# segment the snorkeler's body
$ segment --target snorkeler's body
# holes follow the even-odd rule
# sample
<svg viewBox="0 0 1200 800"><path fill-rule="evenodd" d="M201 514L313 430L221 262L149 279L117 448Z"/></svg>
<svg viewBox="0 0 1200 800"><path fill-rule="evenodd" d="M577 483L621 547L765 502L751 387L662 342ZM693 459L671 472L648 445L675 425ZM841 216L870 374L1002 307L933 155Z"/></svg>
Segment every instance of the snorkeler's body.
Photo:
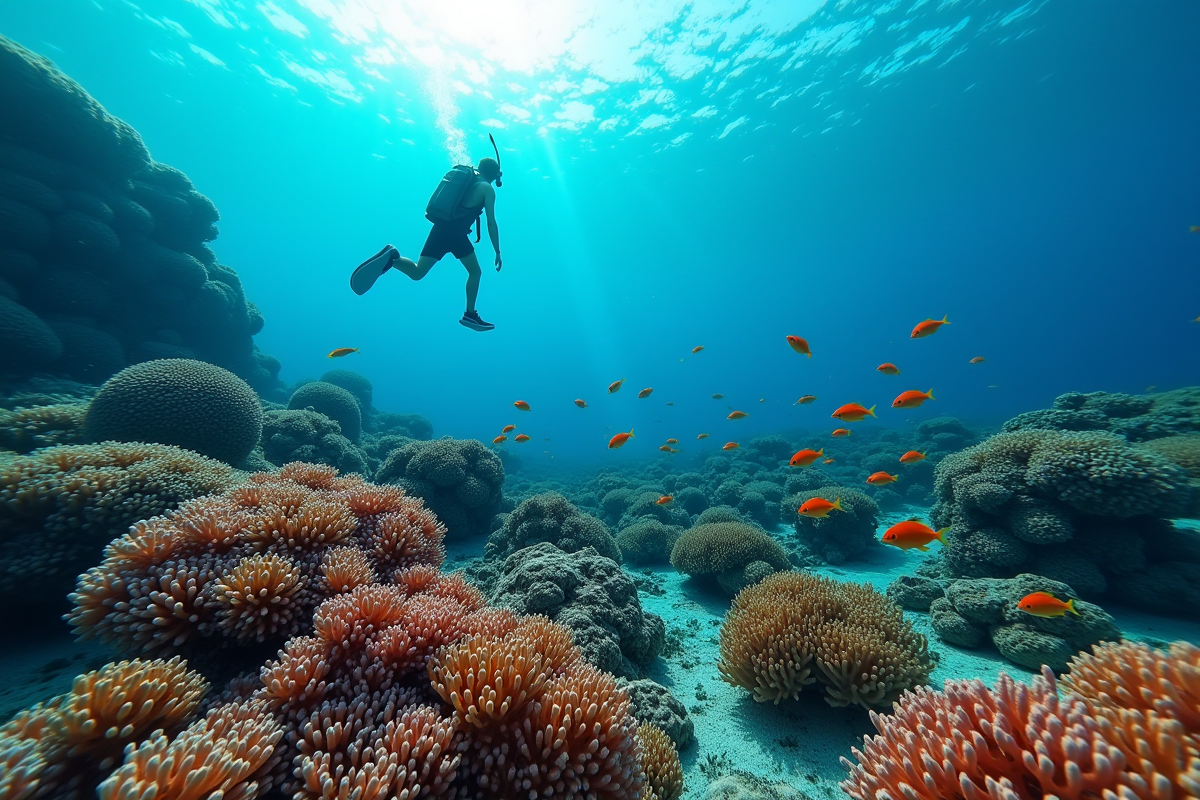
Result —
<svg viewBox="0 0 1200 800"><path fill-rule="evenodd" d="M502 264L498 227L495 215L495 188L491 185L500 175L499 166L493 159L485 158L479 164L474 185L466 190L460 201L461 213L448 221L434 223L417 261L401 256L397 249L390 245L358 267L351 279L352 289L359 294L364 294L385 271L394 268L417 282L425 277L433 266L449 252L467 268L466 296L466 310L459 324L480 331L492 330L495 326L481 319L475 308L482 271L469 235L472 224L481 214L486 214L488 232L495 254L495 271L500 272Z"/></svg>

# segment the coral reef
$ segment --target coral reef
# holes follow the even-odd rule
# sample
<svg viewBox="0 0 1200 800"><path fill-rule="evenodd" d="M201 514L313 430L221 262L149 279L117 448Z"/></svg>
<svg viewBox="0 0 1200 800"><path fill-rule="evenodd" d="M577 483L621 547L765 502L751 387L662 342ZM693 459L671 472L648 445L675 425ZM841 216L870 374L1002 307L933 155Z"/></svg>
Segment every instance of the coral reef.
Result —
<svg viewBox="0 0 1200 800"><path fill-rule="evenodd" d="M85 441L83 425L88 405L76 403L66 403L35 406L10 410L0 408L0 448L24 454L36 449L63 444L80 444Z"/></svg>
<svg viewBox="0 0 1200 800"><path fill-rule="evenodd" d="M855 558L868 548L877 545L876 531L880 510L874 499L856 489L837 487L826 487L821 489L801 492L789 496L783 504L790 512L797 538L806 552L827 563L836 565ZM810 518L795 513L803 503L815 497L822 497L830 502L839 501L844 512L833 511L823 518Z"/></svg>
<svg viewBox="0 0 1200 800"><path fill-rule="evenodd" d="M721 629L719 671L725 682L747 689L758 702L797 698L804 686L819 682L824 686L827 703L834 706L887 707L905 691L924 684L933 668L925 638L913 631L900 608L866 584L841 583L803 573L787 572L774 574L737 595Z"/></svg>
<svg viewBox="0 0 1200 800"><path fill-rule="evenodd" d="M507 516L501 528L490 535L485 548L485 558L490 560L506 558L513 553L534 544L547 542L566 552L576 552L589 547L604 557L619 563L622 559L622 553L603 522L581 512L562 495L555 491L526 498Z"/></svg>
<svg viewBox="0 0 1200 800"><path fill-rule="evenodd" d="M369 413L373 407L373 386L368 378L357 372L345 369L336 369L328 371L321 376L319 381L337 386L350 392L355 398L363 415Z"/></svg>
<svg viewBox="0 0 1200 800"><path fill-rule="evenodd" d="M164 359L141 363L125 369L108 380L90 404L84 423L84 435L92 442L106 441L147 442L180 446L232 464L241 463L258 444L262 430L262 408L252 388L231 372L209 363L187 359Z"/></svg>
<svg viewBox="0 0 1200 800"><path fill-rule="evenodd" d="M1070 587L1039 575L1023 574L1011 579L964 579L951 582L945 588L944 598L933 600L931 623L939 637L953 644L966 647L975 646L989 637L1000 652L1009 661L1033 670L1046 665L1057 671L1066 670L1067 663L1076 653L1102 641L1120 639L1120 631L1112 617L1098 606L1078 599ZM1075 599L1074 607L1078 613L1049 618L1034 616L1017 608L1020 599L1034 592L1046 592L1062 600Z"/></svg>
<svg viewBox="0 0 1200 800"><path fill-rule="evenodd" d="M671 551L684 529L679 526L665 524L653 516L646 516L620 530L616 538L616 543L623 560L630 565L648 565L669 563Z"/></svg>
<svg viewBox="0 0 1200 800"><path fill-rule="evenodd" d="M856 763L843 758L850 774L840 787L855 800L902 797L918 800L1009 798L1020 800L1104 798L1150 799L1195 797L1200 786L1200 727L1197 723L1195 669L1200 658L1192 645L1176 642L1167 653L1128 643L1098 646L1094 654L1076 656L1060 692L1053 673L1048 667L1027 686L1003 673L992 691L980 681L947 681L940 692L921 687L899 699L892 714L871 714L878 735L864 738L863 750L853 750ZM1176 690L1168 681L1179 676L1188 689Z"/></svg>
<svg viewBox="0 0 1200 800"><path fill-rule="evenodd" d="M916 575L902 575L887 586L886 595L904 610L928 612L932 603L939 598L944 597L944 588L940 582L927 577Z"/></svg>
<svg viewBox="0 0 1200 800"><path fill-rule="evenodd" d="M651 724L668 736L678 750L687 749L694 741L694 724L683 704L664 686L650 679L627 680L619 679L618 684L630 697L630 712L641 724Z"/></svg>
<svg viewBox="0 0 1200 800"><path fill-rule="evenodd" d="M670 563L678 571L693 577L712 576L729 590L744 586L749 580L745 573L751 565L755 565L755 574L761 579L761 568L756 565L765 563L773 570L787 570L791 565L784 550L775 540L760 529L739 521L719 522L701 522L681 534L671 552ZM716 509L709 509L708 514Z"/></svg>
<svg viewBox="0 0 1200 800"><path fill-rule="evenodd" d="M175 447L162 445L107 443L96 445L63 445L20 456L0 468L0 595L9 606L48 606L55 611L78 574L97 562L106 544L139 520L162 514L191 499L231 488L245 477L224 463Z"/></svg>
<svg viewBox="0 0 1200 800"><path fill-rule="evenodd" d="M1200 431L1200 390L1195 386L1157 394L1133 395L1103 392L1083 393L1072 392L1057 397L1051 408L1023 413L1005 423L1003 431L1042 429L1072 431L1105 431L1120 435L1133 443Z"/></svg>
<svg viewBox="0 0 1200 800"><path fill-rule="evenodd" d="M446 526L450 535L461 537L488 533L491 520L500 508L504 479L504 469L496 454L476 440L457 440L446 437L435 440L410 442L392 451L376 473L375 480L380 483L391 483L401 486L411 495L421 498Z"/></svg>
<svg viewBox="0 0 1200 800"><path fill-rule="evenodd" d="M932 526L949 528L946 550L940 556L940 574L945 577L1010 577L1022 572L1037 572L1064 582L1085 597L1119 596L1124 602L1159 613L1178 613L1178 607L1200 604L1200 534L1172 526L1162 520L1184 512L1195 503L1195 491L1184 468L1142 446L1134 446L1113 433L1030 429L1000 434L945 459L937 466ZM1181 593L1168 600L1163 588L1169 587Z"/></svg>
<svg viewBox="0 0 1200 800"><path fill-rule="evenodd" d="M339 477L333 468L298 463L285 466L277 473L255 473L242 486L187 503L175 512L137 524L106 548L103 562L79 577L68 620L80 636L97 638L124 652L161 654L186 653L195 660L254 643L278 643L302 631L317 604L334 594L379 578L390 581L401 571L442 564L444 528L420 502L396 488L372 486L356 476Z"/></svg>
<svg viewBox="0 0 1200 800"><path fill-rule="evenodd" d="M344 473L355 473L369 477L370 471L367 454L342 434L339 424L323 414L308 410L269 410L263 414L262 447L265 458L277 467L295 461L325 464L333 467Z"/></svg>
<svg viewBox="0 0 1200 800"><path fill-rule="evenodd" d="M636 735L641 755L641 765L645 779L640 800L679 800L684 788L683 770L673 741L662 730L651 724L642 723L637 730Z"/></svg>
<svg viewBox="0 0 1200 800"><path fill-rule="evenodd" d="M0 151L0 278L8 290L0 293L0 372L22 375L43 372L99 383L133 362L164 357L195 357L223 366L264 392L277 389L279 362L256 351L252 338L264 324L232 269L220 265L206 243L216 238L217 209L179 171L153 161L135 130L109 114L75 82L57 70L52 63L6 38L0 38L0 107L12 111Z"/></svg>
<svg viewBox="0 0 1200 800"><path fill-rule="evenodd" d="M642 611L635 584L617 563L587 546L575 552L565 552L549 542L542 542L514 552L501 562L491 590L491 603L520 613L545 615L568 629L587 661L601 669L619 676L638 678L665 646L665 625L659 616Z"/></svg>
<svg viewBox="0 0 1200 800"><path fill-rule="evenodd" d="M362 428L362 413L358 401L353 394L340 386L320 381L316 381L301 385L291 396L288 402L288 410L309 410L322 414L338 423L341 434L352 442L358 441Z"/></svg>

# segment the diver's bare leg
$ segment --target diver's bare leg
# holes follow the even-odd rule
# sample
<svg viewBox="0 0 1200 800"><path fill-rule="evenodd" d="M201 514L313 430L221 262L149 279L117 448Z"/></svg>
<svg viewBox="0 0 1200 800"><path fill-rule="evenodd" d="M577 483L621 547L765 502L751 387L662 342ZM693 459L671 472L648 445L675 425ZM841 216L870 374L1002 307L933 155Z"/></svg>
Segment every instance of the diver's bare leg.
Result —
<svg viewBox="0 0 1200 800"><path fill-rule="evenodd" d="M465 289L466 293L466 310L468 314L474 312L482 273L476 254L472 253L460 260L468 272L468 276Z"/></svg>
<svg viewBox="0 0 1200 800"><path fill-rule="evenodd" d="M436 260L428 256L421 256L417 262L414 262L410 259L399 256L392 262L391 267L405 274L413 280L418 281L425 277L432 267L436 264Z"/></svg>

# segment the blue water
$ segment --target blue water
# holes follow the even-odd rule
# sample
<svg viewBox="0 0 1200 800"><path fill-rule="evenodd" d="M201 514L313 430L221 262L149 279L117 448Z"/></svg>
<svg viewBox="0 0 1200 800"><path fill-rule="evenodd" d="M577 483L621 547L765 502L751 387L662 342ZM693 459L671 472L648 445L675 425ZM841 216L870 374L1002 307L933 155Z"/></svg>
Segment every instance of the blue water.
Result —
<svg viewBox="0 0 1200 800"><path fill-rule="evenodd" d="M268 322L256 342L283 362L285 382L316 377L333 365L360 370L373 381L378 408L426 414L439 434L489 439L511 421L535 438L519 451L528 463L597 465L654 456L664 436L677 436L694 455L697 432L712 433L706 447L798 426L832 428L831 410L845 401L879 405L878 425L902 425L941 414L996 421L1047 404L1062 391L1166 389L1196 381L1200 351L1200 236L1187 230L1200 222L1200 6L1192 2L1114 3L918 0L879 2L513 3L280 0L258 3L229 0L3 0L0 32L47 56L142 135L155 158L184 170L223 213L215 252L238 273ZM447 258L419 285L393 272L361 299L346 288L349 269L388 241L415 258L429 229L422 208L442 173L458 159L489 156L488 132L499 141L505 178L497 202L505 269L495 274L486 235L478 249L485 271L478 309L498 327L485 335L460 327L465 270ZM931 388L938 399L910 412L887 408L900 390ZM928 339L908 339L916 322L947 314L951 324ZM640 435L619 452L605 449L611 434L632 428ZM788 349L787 333L810 340L811 360ZM336 363L324 355L342 345L363 351ZM897 378L874 371L885 360L902 368ZM750 412L747 420L725 421L731 408ZM625 388L609 397L604 387L622 377ZM803 393L820 397L810 406L791 405ZM511 408L517 398L533 404L528 415Z"/></svg>

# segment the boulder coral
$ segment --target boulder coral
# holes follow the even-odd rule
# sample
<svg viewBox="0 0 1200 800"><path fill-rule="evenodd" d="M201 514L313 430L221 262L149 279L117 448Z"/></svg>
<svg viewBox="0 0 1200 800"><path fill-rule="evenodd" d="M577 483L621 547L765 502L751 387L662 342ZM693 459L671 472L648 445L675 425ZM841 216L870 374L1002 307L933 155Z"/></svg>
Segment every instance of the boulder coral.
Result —
<svg viewBox="0 0 1200 800"><path fill-rule="evenodd" d="M937 500L931 515L933 528L950 527L937 569L942 577L1010 577L1022 572L1036 572L1067 583L1086 597L1120 596L1123 601L1157 613L1179 613L1180 608L1200 606L1200 534L1163 521L1186 512L1197 500L1187 470L1162 455L1108 432L1025 429L995 435L984 442L945 458L936 469L935 493Z"/></svg>
<svg viewBox="0 0 1200 800"><path fill-rule="evenodd" d="M128 367L108 380L90 404L84 423L84 433L89 441L146 442L179 446L231 464L240 464L258 444L262 430L262 409L257 396L247 383L223 368L201 361L185 359L165 359L147 362Z"/></svg>
<svg viewBox="0 0 1200 800"><path fill-rule="evenodd" d="M295 461L324 464L334 467L343 473L354 473L369 477L370 473L366 453L343 435L339 424L323 414L306 409L302 410L269 410L263 416L262 450L265 458L277 467Z"/></svg>
<svg viewBox="0 0 1200 800"><path fill-rule="evenodd" d="M804 573L780 572L737 594L721 628L718 669L725 682L748 690L757 702L775 702L798 697L805 686L820 683L831 706L887 707L908 690L924 685L933 667L925 637L913 631L900 608L867 584L842 583Z"/></svg>
<svg viewBox="0 0 1200 800"><path fill-rule="evenodd" d="M619 563L622 559L622 553L607 527L599 520L581 512L562 495L555 491L526 498L507 516L501 528L490 535L485 548L485 559L502 559L519 550L538 543L548 542L565 552L576 552L590 546L602 556Z"/></svg>
<svg viewBox="0 0 1200 800"><path fill-rule="evenodd" d="M373 385L367 377L355 371L346 369L336 369L325 372L320 378L319 382L332 384L348 391L355 397L364 416L373 409Z"/></svg>
<svg viewBox="0 0 1200 800"><path fill-rule="evenodd" d="M107 443L98 445L64 445L17 457L0 468L0 596L9 606L36 607L44 605L56 610L76 575L97 562L106 544L138 521L167 512L192 499L231 488L246 477L224 463L178 448L164 445Z"/></svg>
<svg viewBox="0 0 1200 800"><path fill-rule="evenodd" d="M855 800L874 800L884 797L936 800L949 797L977 800L1000 797L1030 800L1109 798L1144 800L1196 797L1200 791L1200 716L1195 715L1197 647L1179 642L1165 652L1127 643L1106 645L1072 660L1069 674L1059 683L1048 666L1029 684L1019 683L1003 672L992 690L978 680L947 681L942 690L919 688L902 696L890 714L871 714L878 735L865 737L863 748L853 750L854 760L841 759L850 772L840 788ZM1168 681L1177 675L1184 689L1177 689Z"/></svg>
<svg viewBox="0 0 1200 800"><path fill-rule="evenodd" d="M782 503L793 523L798 541L808 553L826 563L840 564L858 557L867 549L877 544L876 532L880 511L877 503L863 492L852 488L826 486L820 489L805 491L790 495ZM803 503L815 497L820 497L831 502L840 501L843 512L832 511L824 518L810 518L796 513Z"/></svg>
<svg viewBox="0 0 1200 800"><path fill-rule="evenodd" d="M616 543L626 564L636 565L668 564L673 546L683 531L683 527L665 524L654 516L644 516L621 530L616 537Z"/></svg>
<svg viewBox="0 0 1200 800"><path fill-rule="evenodd" d="M1169 436L1200 432L1200 387L1187 387L1157 394L1136 395L1102 392L1084 393L1072 392L1057 397L1050 408L1023 413L1005 423L1003 431L1038 429L1074 431L1105 431L1119 435L1132 442L1143 442Z"/></svg>
<svg viewBox="0 0 1200 800"><path fill-rule="evenodd" d="M252 338L262 327L262 317L247 299L235 271L219 264L206 243L216 238L217 210L180 171L153 161L136 131L110 114L82 88L45 59L0 36L0 105L7 123L0 156L0 277L12 291L0 292L0 372L17 374L50 373L98 383L149 353L163 354L162 347L180 348L171 354L194 356L223 366L264 392L278 389L279 362L256 351Z"/></svg>
<svg viewBox="0 0 1200 800"><path fill-rule="evenodd" d="M445 437L437 440L410 442L392 451L377 471L374 479L380 483L390 483L403 487L408 494L421 498L446 526L450 536L465 537L488 533L492 517L500 508L503 495L504 469L497 455L477 440L459 440Z"/></svg>
<svg viewBox="0 0 1200 800"><path fill-rule="evenodd" d="M772 571L789 569L791 565L783 548L762 529L740 522L700 522L680 535L671 551L670 562L675 569L692 577L707 577L716 581L731 594L752 581L745 573L753 567L754 579L762 579L760 564L765 564Z"/></svg>
<svg viewBox="0 0 1200 800"><path fill-rule="evenodd" d="M358 441L362 428L362 413L358 401L352 393L336 384L315 381L300 386L291 396L288 402L288 410L310 410L322 414L338 423L341 429L341 434L352 442Z"/></svg>

